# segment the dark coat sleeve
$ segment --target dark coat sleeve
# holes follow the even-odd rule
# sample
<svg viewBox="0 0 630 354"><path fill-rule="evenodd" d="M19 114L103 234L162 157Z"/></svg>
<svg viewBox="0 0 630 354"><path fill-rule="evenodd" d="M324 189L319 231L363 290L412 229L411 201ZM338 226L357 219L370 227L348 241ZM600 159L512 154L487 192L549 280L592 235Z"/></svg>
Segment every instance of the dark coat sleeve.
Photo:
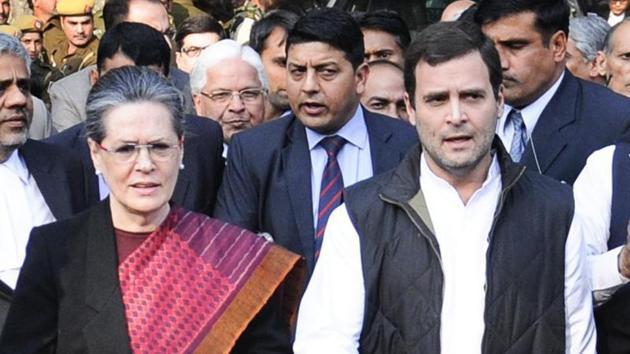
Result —
<svg viewBox="0 0 630 354"><path fill-rule="evenodd" d="M258 188L258 184L255 177L252 172L249 159L256 159L255 155L248 155L244 152L244 148L237 134L232 140L229 146L227 164L222 183L219 191L217 203L214 215L217 218L255 232L259 232L257 219L258 215L257 207L259 203Z"/></svg>
<svg viewBox="0 0 630 354"><path fill-rule="evenodd" d="M0 339L0 353L19 353L23 354L34 353L54 353L58 329L57 324L57 314L58 302L50 256L46 242L45 234L40 233L41 229L35 228L31 233L27 249L27 255L20 274L14 294L13 301L7 317L2 335Z"/></svg>
<svg viewBox="0 0 630 354"><path fill-rule="evenodd" d="M288 324L281 317L281 305L277 293L261 310L252 321L237 341L231 353L234 354L244 354L249 353L254 354L271 354L292 353L290 330Z"/></svg>

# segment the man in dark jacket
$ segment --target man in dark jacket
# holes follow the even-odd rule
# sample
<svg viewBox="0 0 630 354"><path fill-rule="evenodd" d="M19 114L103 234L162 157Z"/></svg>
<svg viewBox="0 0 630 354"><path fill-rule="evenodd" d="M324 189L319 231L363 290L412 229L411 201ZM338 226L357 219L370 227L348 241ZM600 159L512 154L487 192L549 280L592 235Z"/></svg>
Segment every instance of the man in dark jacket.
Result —
<svg viewBox="0 0 630 354"><path fill-rule="evenodd" d="M573 198L568 187L513 163L494 131L503 106L502 80L498 53L476 25L465 22L449 22L429 26L408 49L405 67L408 111L414 118L422 146L414 148L395 170L348 188L344 196L345 204L335 210L329 220L320 257L301 304L294 349L296 353L344 352L387 353L593 353L595 345L590 289L584 270L580 224L573 214Z"/></svg>

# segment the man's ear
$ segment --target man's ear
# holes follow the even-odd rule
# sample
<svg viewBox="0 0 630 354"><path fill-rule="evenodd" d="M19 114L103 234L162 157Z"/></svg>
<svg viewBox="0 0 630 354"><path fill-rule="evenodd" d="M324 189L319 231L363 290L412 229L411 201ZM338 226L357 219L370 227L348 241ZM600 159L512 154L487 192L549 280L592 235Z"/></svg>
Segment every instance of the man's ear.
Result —
<svg viewBox="0 0 630 354"><path fill-rule="evenodd" d="M369 73L369 66L365 63L363 63L359 65L355 71L355 77L356 91L358 95L361 95L365 91L366 83Z"/></svg>
<svg viewBox="0 0 630 354"><path fill-rule="evenodd" d="M201 101L203 99L201 94L192 94L193 104L195 111L198 116L205 116L205 112Z"/></svg>
<svg viewBox="0 0 630 354"><path fill-rule="evenodd" d="M182 58L182 53L178 51L176 52L175 53L175 59L176 65L179 69L180 68L182 67L182 62L181 64Z"/></svg>
<svg viewBox="0 0 630 354"><path fill-rule="evenodd" d="M409 123L415 126L416 124L416 120L415 109L412 105L409 94L406 91L404 94L404 101Z"/></svg>
<svg viewBox="0 0 630 354"><path fill-rule="evenodd" d="M89 75L89 78L91 86L95 86L94 85L99 78L99 74L98 69L96 69L96 68L92 70Z"/></svg>
<svg viewBox="0 0 630 354"><path fill-rule="evenodd" d="M549 46L552 50L554 54L553 57L556 63L562 62L565 58L567 46L567 36L565 32L561 30L559 30L553 34L549 41Z"/></svg>
<svg viewBox="0 0 630 354"><path fill-rule="evenodd" d="M598 51L595 60L594 68L600 76L607 77L608 72L607 67L607 59L606 54L602 51Z"/></svg>
<svg viewBox="0 0 630 354"><path fill-rule="evenodd" d="M503 84L501 84L497 95L497 115L498 115L497 119L500 119L502 116L504 111L505 103L504 93L504 88Z"/></svg>

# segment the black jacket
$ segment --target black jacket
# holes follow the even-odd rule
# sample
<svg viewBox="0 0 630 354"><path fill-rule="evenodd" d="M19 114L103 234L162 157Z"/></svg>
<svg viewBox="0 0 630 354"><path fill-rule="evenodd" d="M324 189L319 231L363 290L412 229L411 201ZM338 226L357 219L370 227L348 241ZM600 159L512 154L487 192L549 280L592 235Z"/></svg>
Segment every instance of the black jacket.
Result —
<svg viewBox="0 0 630 354"><path fill-rule="evenodd" d="M366 293L366 306L360 344L362 353L439 353L444 279L442 271L440 247L433 232L427 207L419 183L421 150L417 148L412 150L397 169L348 188L344 197L349 215L360 237L362 266ZM525 171L524 167L513 164L498 140L495 144L501 170L502 188L489 237L486 274L485 327L481 353L565 353L564 269L565 244L573 216L573 201L570 188L546 177Z"/></svg>

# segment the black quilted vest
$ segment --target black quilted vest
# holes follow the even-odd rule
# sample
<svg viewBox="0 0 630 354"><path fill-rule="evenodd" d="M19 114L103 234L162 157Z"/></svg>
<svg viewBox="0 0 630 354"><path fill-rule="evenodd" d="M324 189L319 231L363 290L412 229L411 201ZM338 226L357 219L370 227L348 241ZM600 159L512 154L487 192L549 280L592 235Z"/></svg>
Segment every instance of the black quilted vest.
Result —
<svg viewBox="0 0 630 354"><path fill-rule="evenodd" d="M412 149L397 169L355 185L347 190L344 199L351 219L360 236L362 263L366 294L364 322L360 342L360 353L440 353L440 316L443 292L443 276L440 263L440 251L419 186L420 147ZM500 143L494 141L501 168L503 190L495 214L487 254L487 280L485 307L485 328L481 353L565 353L564 270L565 244L573 214L573 200L570 188L547 177L523 171L524 167L514 165Z"/></svg>
<svg viewBox="0 0 630 354"><path fill-rule="evenodd" d="M626 284L615 292L611 299L604 304L595 309L598 343L597 350L599 354L616 353L630 353L630 284ZM610 234L608 244L608 249L613 249L626 243L627 227L630 217L630 144L618 144L615 149L612 167L612 185L613 183L611 206Z"/></svg>

